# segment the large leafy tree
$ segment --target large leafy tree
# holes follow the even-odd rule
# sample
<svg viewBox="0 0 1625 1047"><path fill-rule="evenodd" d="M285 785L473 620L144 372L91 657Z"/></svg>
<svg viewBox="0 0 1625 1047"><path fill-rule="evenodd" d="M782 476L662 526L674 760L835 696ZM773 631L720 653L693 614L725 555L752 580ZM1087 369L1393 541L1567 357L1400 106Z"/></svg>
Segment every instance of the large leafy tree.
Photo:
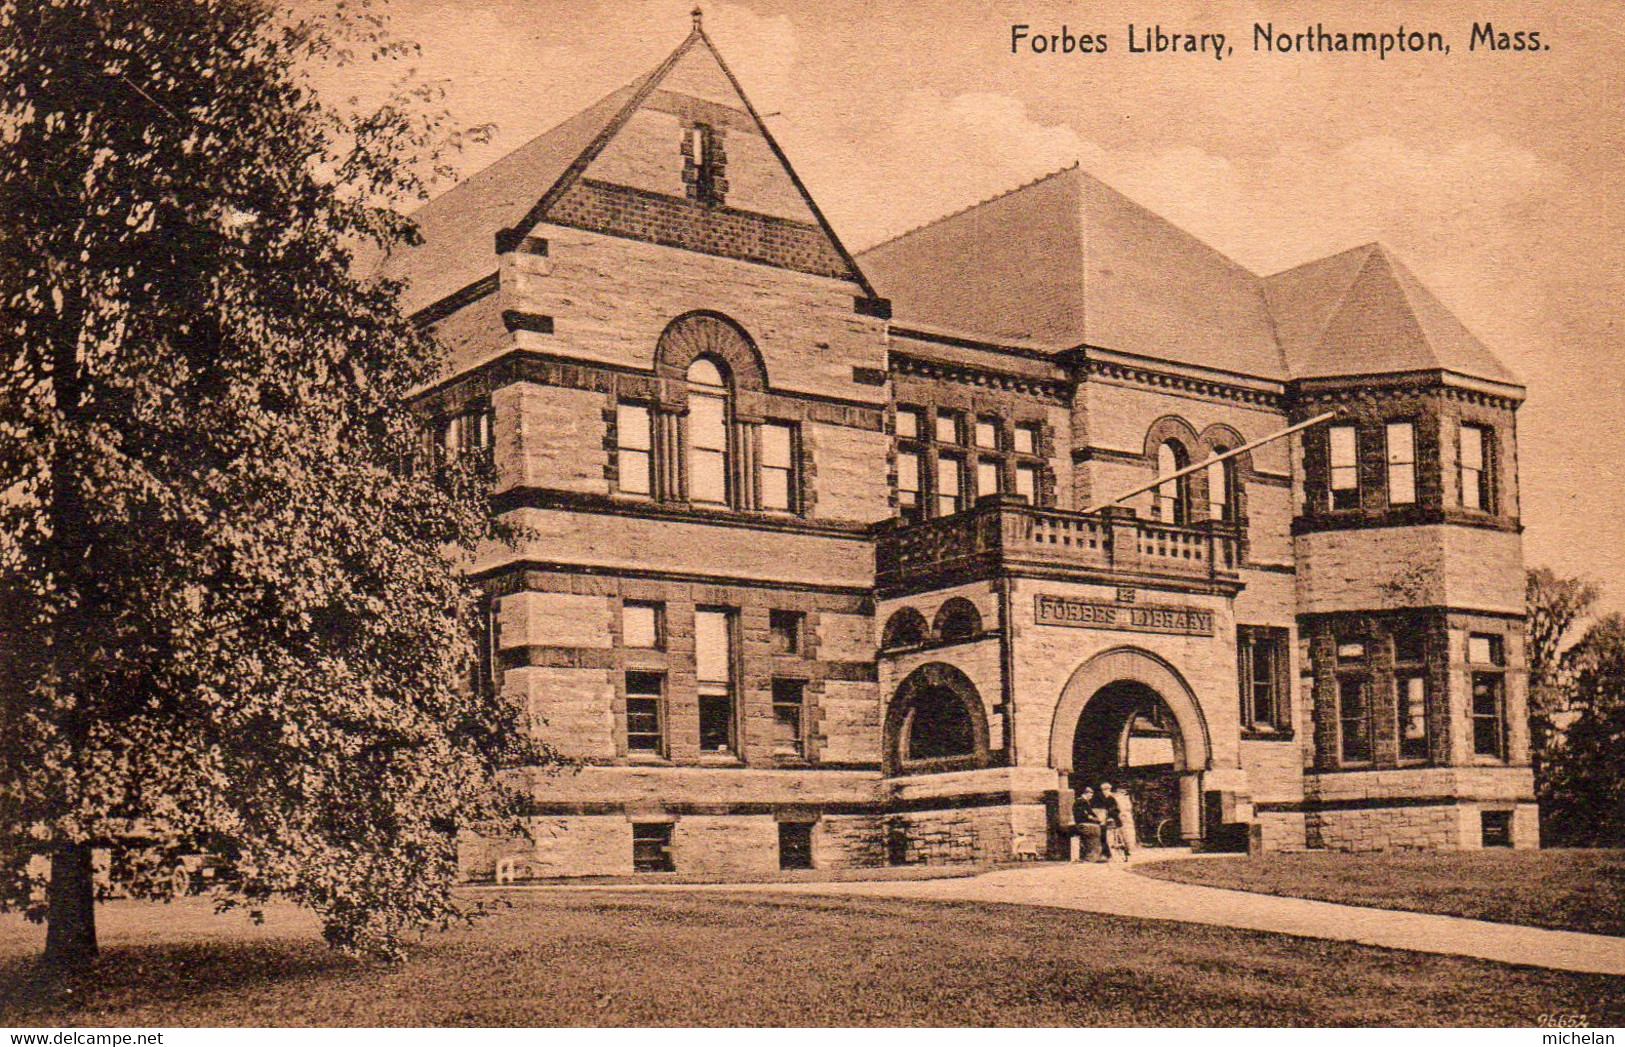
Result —
<svg viewBox="0 0 1625 1047"><path fill-rule="evenodd" d="M1574 689L1570 665L1573 633L1590 612L1600 594L1596 586L1583 579L1561 577L1547 567L1529 569L1526 576L1526 588L1531 756L1538 789L1546 782L1546 766L1561 737L1561 721L1568 711Z"/></svg>
<svg viewBox="0 0 1625 1047"><path fill-rule="evenodd" d="M1549 761L1542 792L1544 822L1550 839L1572 845L1625 847L1625 615L1608 614L1596 620L1566 655L1571 719L1566 725Z"/></svg>
<svg viewBox="0 0 1625 1047"><path fill-rule="evenodd" d="M216 856L223 905L287 896L317 911L332 944L393 952L406 931L459 916L451 893L458 827L502 814L494 771L523 729L487 690L469 686L472 593L459 570L490 527L480 467L428 460L408 396L435 375L440 356L430 337L398 314L392 287L357 277L352 253L412 237L395 204L420 193L446 136L410 86L372 109L334 107L309 86L310 69L323 61L387 61L395 51L365 4L300 18L251 0L0 0L0 578L0 903L48 920L47 958L81 959L94 953L95 856L112 853L125 890L162 899L183 888L192 854Z"/></svg>

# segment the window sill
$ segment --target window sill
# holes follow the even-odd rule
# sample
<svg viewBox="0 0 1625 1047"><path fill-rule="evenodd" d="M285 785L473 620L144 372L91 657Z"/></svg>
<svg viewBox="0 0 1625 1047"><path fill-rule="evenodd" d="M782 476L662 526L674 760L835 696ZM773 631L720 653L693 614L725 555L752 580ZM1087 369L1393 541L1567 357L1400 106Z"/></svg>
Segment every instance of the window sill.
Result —
<svg viewBox="0 0 1625 1047"><path fill-rule="evenodd" d="M708 767L744 767L744 760L732 753L702 752L698 758L698 765Z"/></svg>
<svg viewBox="0 0 1625 1047"><path fill-rule="evenodd" d="M1240 735L1242 741L1290 742L1295 740L1295 732L1290 729L1267 730L1243 729Z"/></svg>
<svg viewBox="0 0 1625 1047"><path fill-rule="evenodd" d="M675 766L674 762L669 758L656 753L640 752L629 752L626 757L627 764L635 766L655 766L666 767Z"/></svg>

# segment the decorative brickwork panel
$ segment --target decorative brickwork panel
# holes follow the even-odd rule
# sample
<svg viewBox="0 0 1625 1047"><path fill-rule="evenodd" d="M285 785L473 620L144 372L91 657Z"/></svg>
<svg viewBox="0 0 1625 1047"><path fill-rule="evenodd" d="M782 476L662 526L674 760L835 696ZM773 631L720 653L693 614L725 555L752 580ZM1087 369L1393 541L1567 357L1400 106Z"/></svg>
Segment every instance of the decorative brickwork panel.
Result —
<svg viewBox="0 0 1625 1047"><path fill-rule="evenodd" d="M708 207L696 202L583 179L565 193L549 214L549 221L557 224L824 276L847 277L851 270L820 226L722 207Z"/></svg>

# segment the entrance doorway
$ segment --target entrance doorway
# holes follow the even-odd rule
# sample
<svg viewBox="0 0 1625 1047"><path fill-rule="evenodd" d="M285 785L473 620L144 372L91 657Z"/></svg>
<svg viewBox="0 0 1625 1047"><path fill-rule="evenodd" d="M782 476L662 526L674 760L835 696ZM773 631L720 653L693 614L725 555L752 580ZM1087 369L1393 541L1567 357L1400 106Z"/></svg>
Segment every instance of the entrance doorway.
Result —
<svg viewBox="0 0 1625 1047"><path fill-rule="evenodd" d="M1101 687L1087 702L1078 720L1073 740L1071 786L1081 797L1100 782L1109 781L1131 798L1137 836L1142 847L1175 846L1181 844L1179 758L1183 743L1173 711L1156 691L1140 681L1122 680Z"/></svg>

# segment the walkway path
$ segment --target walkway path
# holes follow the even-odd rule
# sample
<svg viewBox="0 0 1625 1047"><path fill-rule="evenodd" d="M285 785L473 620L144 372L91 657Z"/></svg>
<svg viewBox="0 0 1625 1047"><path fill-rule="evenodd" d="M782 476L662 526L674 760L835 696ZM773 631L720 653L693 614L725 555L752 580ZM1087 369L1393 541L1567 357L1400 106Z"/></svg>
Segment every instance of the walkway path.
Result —
<svg viewBox="0 0 1625 1047"><path fill-rule="evenodd" d="M821 882L709 886L623 887L632 890L717 890L1004 903L1054 907L1139 918L1172 920L1359 943L1389 948L1478 958L1504 963L1625 976L1625 938L1535 928L1445 916L1368 908L1183 884L1140 875L1121 865L1043 863L963 878L910 881ZM582 886L583 890L618 889Z"/></svg>

